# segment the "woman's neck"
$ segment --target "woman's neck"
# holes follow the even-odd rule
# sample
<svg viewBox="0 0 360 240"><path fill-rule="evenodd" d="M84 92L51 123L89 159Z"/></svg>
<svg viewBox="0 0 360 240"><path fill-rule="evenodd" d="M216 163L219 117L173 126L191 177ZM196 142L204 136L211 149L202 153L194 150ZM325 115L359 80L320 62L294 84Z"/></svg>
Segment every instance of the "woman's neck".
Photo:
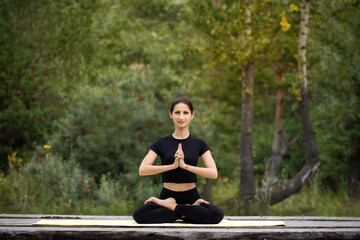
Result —
<svg viewBox="0 0 360 240"><path fill-rule="evenodd" d="M179 139L184 139L188 138L190 134L189 129L175 129L174 133L172 135L174 138Z"/></svg>

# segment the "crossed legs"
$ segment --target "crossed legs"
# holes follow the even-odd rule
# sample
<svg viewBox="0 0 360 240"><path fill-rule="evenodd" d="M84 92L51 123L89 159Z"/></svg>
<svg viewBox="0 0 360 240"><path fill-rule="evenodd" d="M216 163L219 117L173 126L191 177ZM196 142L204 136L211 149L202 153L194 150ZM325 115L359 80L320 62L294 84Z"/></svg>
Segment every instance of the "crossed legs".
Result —
<svg viewBox="0 0 360 240"><path fill-rule="evenodd" d="M154 197L152 197L145 201L145 205L144 205L136 210L133 215L134 220L138 223L171 223L176 221L177 219L182 218L185 222L203 224L216 224L220 222L223 218L223 214L221 210L215 206L210 204L206 201L202 199L199 199L192 204L177 204L175 199L171 197L165 199L161 199Z"/></svg>

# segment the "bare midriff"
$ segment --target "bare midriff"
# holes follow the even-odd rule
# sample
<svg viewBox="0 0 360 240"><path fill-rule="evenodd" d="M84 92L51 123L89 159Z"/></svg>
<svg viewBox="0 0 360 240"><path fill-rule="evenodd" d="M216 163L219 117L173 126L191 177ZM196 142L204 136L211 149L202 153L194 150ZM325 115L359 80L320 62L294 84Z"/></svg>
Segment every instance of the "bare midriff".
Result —
<svg viewBox="0 0 360 240"><path fill-rule="evenodd" d="M164 188L168 189L168 190L180 192L190 190L196 187L196 184L194 183L174 183L164 182L163 187L164 185Z"/></svg>

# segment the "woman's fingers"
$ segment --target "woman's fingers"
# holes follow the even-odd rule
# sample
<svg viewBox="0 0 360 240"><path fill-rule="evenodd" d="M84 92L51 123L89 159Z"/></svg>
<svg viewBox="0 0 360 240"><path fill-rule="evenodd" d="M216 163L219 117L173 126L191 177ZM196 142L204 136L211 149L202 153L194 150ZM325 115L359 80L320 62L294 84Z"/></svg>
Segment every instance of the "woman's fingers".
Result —
<svg viewBox="0 0 360 240"><path fill-rule="evenodd" d="M179 167L179 158L175 158L174 163L175 164L173 164L175 169Z"/></svg>
<svg viewBox="0 0 360 240"><path fill-rule="evenodd" d="M151 197L145 201L144 204L149 204L149 203L157 201L156 200L156 198L155 197Z"/></svg>
<svg viewBox="0 0 360 240"><path fill-rule="evenodd" d="M184 158L184 154L182 153L176 153L174 157L177 158Z"/></svg>
<svg viewBox="0 0 360 240"><path fill-rule="evenodd" d="M179 166L182 168L186 168L187 166L187 165L182 157L180 160L179 158Z"/></svg>
<svg viewBox="0 0 360 240"><path fill-rule="evenodd" d="M199 205L204 204L208 205L211 203L203 199L199 199L192 205Z"/></svg>
<svg viewBox="0 0 360 240"><path fill-rule="evenodd" d="M174 157L177 158L183 158L184 160L184 153L180 152L176 152L178 153L175 153Z"/></svg>
<svg viewBox="0 0 360 240"><path fill-rule="evenodd" d="M182 150L182 145L183 144L179 143L178 148L174 155L175 161L176 159L179 163L180 160L184 160L184 154Z"/></svg>

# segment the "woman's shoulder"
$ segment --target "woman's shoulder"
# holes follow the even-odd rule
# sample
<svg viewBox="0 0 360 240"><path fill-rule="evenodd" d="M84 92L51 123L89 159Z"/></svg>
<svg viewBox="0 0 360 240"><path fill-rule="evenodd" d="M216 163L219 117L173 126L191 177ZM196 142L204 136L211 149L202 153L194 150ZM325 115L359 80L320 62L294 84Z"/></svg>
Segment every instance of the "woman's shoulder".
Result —
<svg viewBox="0 0 360 240"><path fill-rule="evenodd" d="M200 138L196 137L192 135L190 137L192 141L199 142L197 143L203 144L207 144L206 141Z"/></svg>
<svg viewBox="0 0 360 240"><path fill-rule="evenodd" d="M171 139L171 135L166 136L162 137L161 137L154 141L154 143L158 143L167 142Z"/></svg>

